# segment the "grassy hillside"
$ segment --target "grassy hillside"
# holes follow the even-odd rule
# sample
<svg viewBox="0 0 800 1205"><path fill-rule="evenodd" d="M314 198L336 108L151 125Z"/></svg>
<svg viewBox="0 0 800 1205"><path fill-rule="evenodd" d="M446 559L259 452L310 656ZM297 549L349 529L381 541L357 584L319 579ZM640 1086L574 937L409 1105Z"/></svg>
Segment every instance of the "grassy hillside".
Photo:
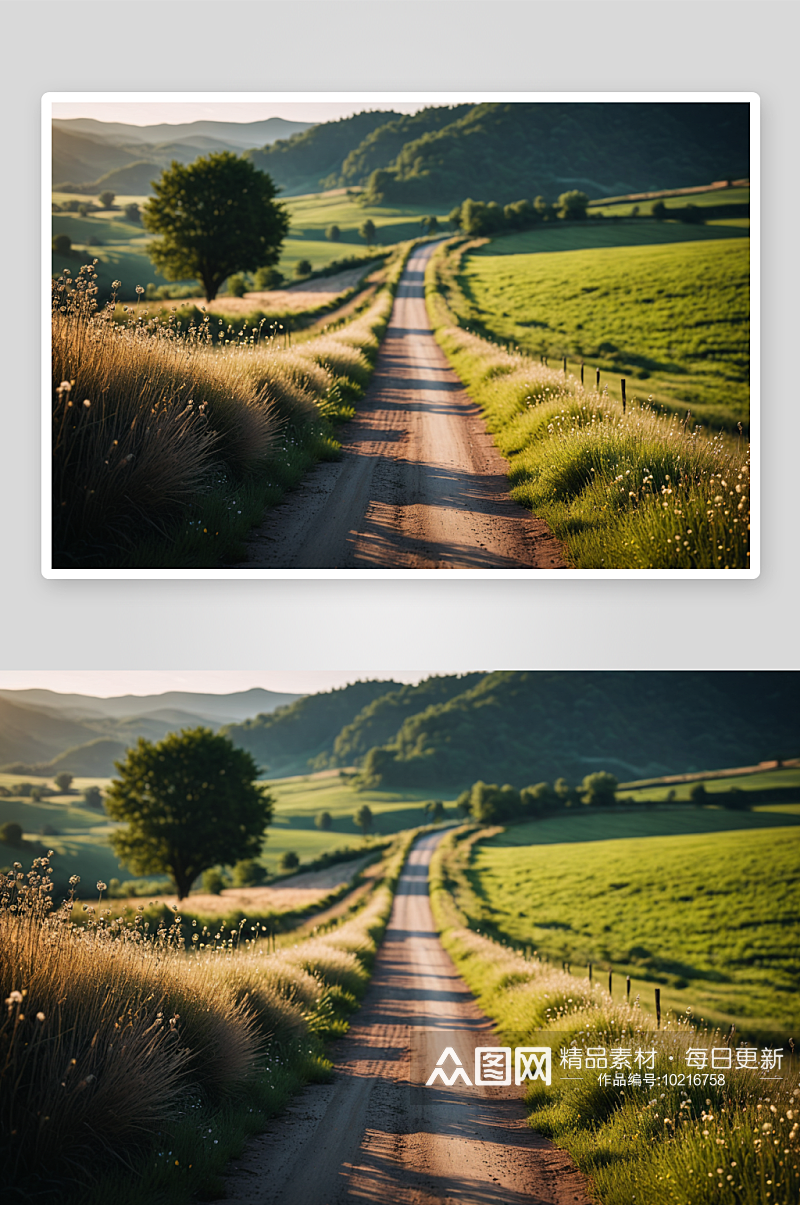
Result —
<svg viewBox="0 0 800 1205"><path fill-rule="evenodd" d="M797 743L798 719L796 685L792 675L728 673L719 677L683 672L661 674L525 672L502 672L486 674L474 688L405 720L391 744L371 751L364 762L364 777L370 784L394 787L446 784L462 789L478 779L521 786L564 776L574 783L593 770L608 770L623 781L652 775L632 773L633 765L686 766L686 770L661 770L656 773L677 773L759 761L770 754L764 750L782 748L774 756L789 757Z"/></svg>
<svg viewBox="0 0 800 1205"><path fill-rule="evenodd" d="M652 1008L654 984L665 987L664 1004L682 1012L688 1007L708 1020L777 1033L800 1020L796 1000L800 981L794 950L800 915L800 807L735 816L709 809L625 818L625 833L647 832L603 839L603 818L583 815L509 829L510 846L504 834L476 847L470 878L481 904L481 917L498 933L534 947L552 960L571 963L575 974L592 961L599 979L607 966L632 977L632 994L641 994L643 1006Z"/></svg>
<svg viewBox="0 0 800 1205"><path fill-rule="evenodd" d="M747 230L728 227L691 227L668 222L596 228L543 229L494 240L463 259L459 280L468 303L461 319L500 341L513 343L528 354L588 362L591 382L598 367L617 393L620 377L627 377L628 397L650 398L684 414L688 408L698 419L730 426L749 421L750 249Z"/></svg>

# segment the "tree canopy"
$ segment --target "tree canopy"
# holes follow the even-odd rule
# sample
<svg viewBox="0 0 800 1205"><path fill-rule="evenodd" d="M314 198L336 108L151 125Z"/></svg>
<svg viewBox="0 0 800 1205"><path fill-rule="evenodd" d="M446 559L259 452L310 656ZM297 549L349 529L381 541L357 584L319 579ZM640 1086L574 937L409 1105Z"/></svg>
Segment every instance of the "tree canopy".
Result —
<svg viewBox="0 0 800 1205"><path fill-rule="evenodd" d="M187 166L174 161L154 184L155 195L147 201L142 211L144 228L162 237L147 246L152 263L170 280L195 278L201 281L208 301L213 300L224 280L233 273L271 266L277 262L289 225L289 217L284 206L274 200L277 191L271 177L255 168L250 161L226 151L198 158Z"/></svg>
<svg viewBox="0 0 800 1205"><path fill-rule="evenodd" d="M161 742L153 743L141 738L116 765L118 773L106 792L106 811L112 819L124 822L125 827L110 836L115 854L136 874L167 873L173 878L179 899L186 897L194 880L209 868L259 856L265 829L272 817L273 802L266 790L255 782L258 768L250 753L235 747L229 739L202 726L167 735Z"/></svg>

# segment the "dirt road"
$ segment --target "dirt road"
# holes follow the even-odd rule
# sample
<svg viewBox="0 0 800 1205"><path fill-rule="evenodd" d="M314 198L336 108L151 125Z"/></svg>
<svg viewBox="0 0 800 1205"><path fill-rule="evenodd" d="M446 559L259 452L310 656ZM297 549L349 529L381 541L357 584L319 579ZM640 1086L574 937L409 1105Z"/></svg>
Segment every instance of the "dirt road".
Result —
<svg viewBox="0 0 800 1205"><path fill-rule="evenodd" d="M466 1068L475 1045L491 1045L491 1023L481 1012L436 936L427 893L427 866L439 833L419 840L404 870L370 989L346 1039L335 1046L336 1073L332 1083L306 1088L266 1135L254 1141L231 1169L225 1187L226 1205L337 1205L365 1201L399 1205L589 1205L584 1182L567 1155L527 1127L519 1088L424 1085L411 1066L434 1066L443 1042L456 1039Z"/></svg>
<svg viewBox="0 0 800 1205"><path fill-rule="evenodd" d="M559 543L548 527L509 499L506 463L494 446L477 407L468 398L433 337L425 307L423 283L425 264L433 249L429 244L412 255L402 278L372 381L353 421L344 429L341 461L316 467L299 489L273 510L248 541L248 555L240 568L465 569L566 568Z"/></svg>

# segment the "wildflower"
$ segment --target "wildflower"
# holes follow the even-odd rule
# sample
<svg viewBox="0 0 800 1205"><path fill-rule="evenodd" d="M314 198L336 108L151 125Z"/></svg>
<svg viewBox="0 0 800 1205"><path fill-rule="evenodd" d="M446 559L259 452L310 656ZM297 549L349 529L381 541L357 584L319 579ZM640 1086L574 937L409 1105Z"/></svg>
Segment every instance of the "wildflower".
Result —
<svg viewBox="0 0 800 1205"><path fill-rule="evenodd" d="M22 1003L23 995L19 990L12 990L9 997L4 1001L9 1008L16 1004Z"/></svg>

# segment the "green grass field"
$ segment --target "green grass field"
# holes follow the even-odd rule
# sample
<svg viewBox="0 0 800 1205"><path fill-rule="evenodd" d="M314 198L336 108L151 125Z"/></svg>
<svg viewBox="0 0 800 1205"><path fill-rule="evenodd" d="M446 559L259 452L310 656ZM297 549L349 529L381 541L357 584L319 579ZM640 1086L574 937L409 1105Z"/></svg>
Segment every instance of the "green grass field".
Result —
<svg viewBox="0 0 800 1205"><path fill-rule="evenodd" d="M729 189L715 189L702 193L694 193L678 196L660 198L662 199L668 214L670 209L682 209L689 204L699 208L716 207L734 204L750 204L750 187L739 187ZM651 214L655 200L633 201L629 200L603 205L591 206L589 213L601 212L607 216L630 216L632 208L638 207L639 216L647 216Z"/></svg>
<svg viewBox="0 0 800 1205"><path fill-rule="evenodd" d="M396 792L358 791L339 777L279 780L269 784L276 802L274 818L267 832L262 861L270 873L276 873L282 853L294 851L305 863L328 851L362 844L363 839L351 816L366 803L376 816L372 836L384 836L428 822L422 806L435 797L422 791ZM0 824L12 821L22 824L24 839L55 850L53 862L60 883L72 874L79 874L83 885L118 878L123 881L136 878L115 857L107 842L112 827L103 813L84 807L79 794L48 797L37 804L28 798L0 798ZM30 863L30 853L0 844L0 866L10 866L14 859ZM0 785L11 789L16 782L24 781L52 787L52 780L30 776L0 774ZM326 810L332 814L333 828L325 833L315 827L315 816ZM72 788L79 792L89 785L107 786L109 779L76 779ZM55 834L41 835L44 825L56 830Z"/></svg>
<svg viewBox="0 0 800 1205"><path fill-rule="evenodd" d="M570 963L574 974L587 974L587 963L594 963L595 976L605 983L608 967L614 967L617 994L624 993L624 975L632 976L632 999L639 994L643 1007L653 1010L654 986L661 985L663 1006L748 1031L778 1033L800 1018L797 997L800 975L795 955L800 909L800 807L771 805L770 809L731 814L720 809L665 808L655 812L563 817L515 827L477 847L469 875L484 914L475 920L496 933L539 950L552 961Z"/></svg>
<svg viewBox="0 0 800 1205"><path fill-rule="evenodd" d="M709 420L730 425L749 419L749 242L747 229L732 226L688 227L674 222L631 224L610 226L596 225L545 228L497 239L464 258L459 280L467 302L467 312L459 316L482 332L535 356L566 357L573 372L585 358L588 368L587 384L594 385L594 369L601 368L601 382L617 398L620 378L626 377L628 394Z"/></svg>
<svg viewBox="0 0 800 1205"><path fill-rule="evenodd" d="M800 800L800 769L791 766L778 769L740 776L704 780L703 784L707 793L711 795L728 792L734 788L741 791L757 791L777 789L797 788L798 799ZM618 798L639 801L651 801L658 802L664 800L670 791L674 792L672 798L677 801L688 800L693 783L684 783L644 786L631 786L617 791Z"/></svg>
<svg viewBox="0 0 800 1205"><path fill-rule="evenodd" d="M370 217L378 230L376 244L387 247L423 234L419 219L433 211L419 206L385 207L361 207L343 193L291 197L284 200L291 216L291 226L278 267L289 280L293 279L295 265L302 259L309 259L314 269L321 269L336 260L354 255L368 256L367 245L358 233L359 226ZM154 268L146 253L146 247L152 238L139 223L126 221L122 212L126 203L135 202L141 207L148 198L142 196L121 196L114 199L115 210L92 213L84 217L70 213L55 213L52 220L52 234L68 234L73 244L74 256L53 255L53 271L56 275L68 267L74 276L80 264L99 258L98 275L102 292L110 289L111 281L118 278L123 284L122 297L133 298L136 285L190 285L191 281L169 282ZM52 200L60 205L69 200L92 201L96 199L77 194L53 193ZM340 225L341 241L332 243L325 238L325 230L332 224ZM442 221L446 222L446 215L438 214Z"/></svg>

